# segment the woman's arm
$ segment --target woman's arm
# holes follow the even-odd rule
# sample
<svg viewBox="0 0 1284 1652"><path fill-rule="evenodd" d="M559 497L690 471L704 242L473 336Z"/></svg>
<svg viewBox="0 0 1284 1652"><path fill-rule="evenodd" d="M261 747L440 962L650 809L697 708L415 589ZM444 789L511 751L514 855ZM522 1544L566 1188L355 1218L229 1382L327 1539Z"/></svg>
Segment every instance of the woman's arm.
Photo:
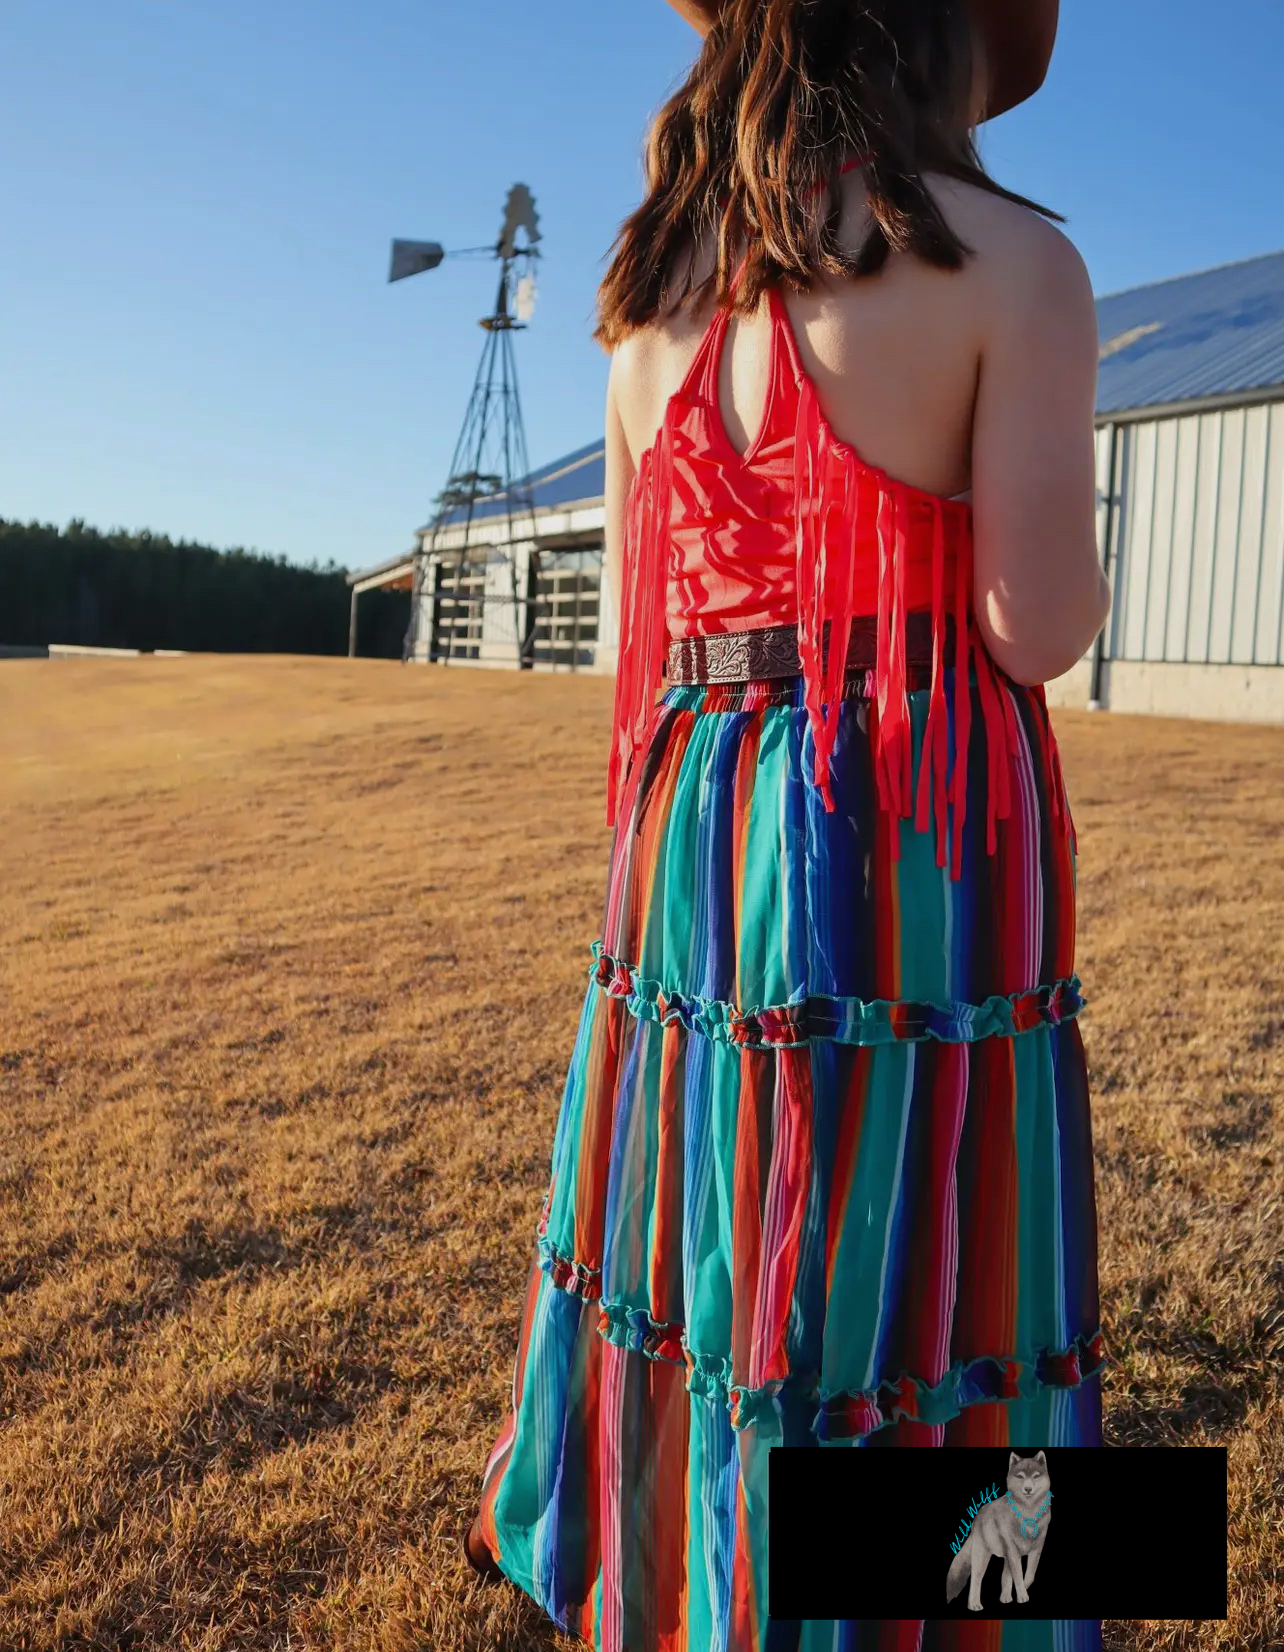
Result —
<svg viewBox="0 0 1284 1652"><path fill-rule="evenodd" d="M621 353L617 350L612 357L607 391L605 427L605 492L604 571L611 590L617 616L622 622L623 610L622 573L625 503L635 470L616 402L616 376Z"/></svg>
<svg viewBox="0 0 1284 1652"><path fill-rule="evenodd" d="M1090 281L1081 257L1067 238L1045 221L1024 213L1018 231L990 264L987 299L988 323L982 351L973 433L974 599L979 630L995 662L1019 683L1043 683L1070 669L1090 646L1109 614L1110 594L1097 547L1094 417L1099 336Z"/></svg>

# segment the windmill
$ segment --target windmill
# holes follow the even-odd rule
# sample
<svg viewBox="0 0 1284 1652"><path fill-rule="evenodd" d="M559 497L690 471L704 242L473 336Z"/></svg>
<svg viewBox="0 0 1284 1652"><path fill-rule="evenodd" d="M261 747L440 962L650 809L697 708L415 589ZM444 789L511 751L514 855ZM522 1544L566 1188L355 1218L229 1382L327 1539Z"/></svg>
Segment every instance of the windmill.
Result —
<svg viewBox="0 0 1284 1652"><path fill-rule="evenodd" d="M534 310L535 271L540 235L534 201L528 186L518 183L508 191L500 235L494 245L449 253L437 242L393 240L389 283L437 268L448 257L488 257L500 262L498 289L493 313L480 320L486 339L445 485L434 502L434 514L415 554L410 623L403 648L403 661L418 657L448 661L453 655L463 613L463 653L473 647L472 631L488 600L511 602L519 668L530 668L533 661L533 606L519 594L515 547L521 523L534 532L533 500L526 479L529 473L512 335L525 327ZM512 593L501 598L488 596L487 568L502 559L508 566ZM481 599L463 595L465 571L481 568ZM427 595L432 597L439 622L427 638L421 637ZM439 623L449 583L450 625ZM424 591L431 569L438 571L436 591Z"/></svg>

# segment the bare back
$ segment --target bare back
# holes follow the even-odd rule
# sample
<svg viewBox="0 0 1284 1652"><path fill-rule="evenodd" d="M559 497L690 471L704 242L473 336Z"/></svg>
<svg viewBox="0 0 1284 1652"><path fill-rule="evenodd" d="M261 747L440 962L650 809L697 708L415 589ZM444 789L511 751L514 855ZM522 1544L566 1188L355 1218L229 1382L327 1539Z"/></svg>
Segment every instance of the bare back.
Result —
<svg viewBox="0 0 1284 1652"><path fill-rule="evenodd" d="M892 254L882 272L862 281L828 281L808 293L783 294L802 358L835 432L865 460L899 479L943 496L973 492L977 536L976 609L994 656L1019 680L1042 681L1072 666L1101 626L1108 600L1096 555L1092 406L1095 392L1096 334L1090 284L1077 251L1052 225L1027 209L969 185L934 176L928 180L944 216L974 254L959 271L943 271L909 255ZM609 400L616 427L616 495L659 430L667 401L683 381L710 316L708 307L694 314L687 308L629 336L614 353ZM720 405L728 436L743 453L761 424L767 389L769 322L765 303L753 318L733 318L721 360ZM845 175L840 241L854 252L864 235L869 215L859 171ZM697 260L697 279L709 269L707 252Z"/></svg>

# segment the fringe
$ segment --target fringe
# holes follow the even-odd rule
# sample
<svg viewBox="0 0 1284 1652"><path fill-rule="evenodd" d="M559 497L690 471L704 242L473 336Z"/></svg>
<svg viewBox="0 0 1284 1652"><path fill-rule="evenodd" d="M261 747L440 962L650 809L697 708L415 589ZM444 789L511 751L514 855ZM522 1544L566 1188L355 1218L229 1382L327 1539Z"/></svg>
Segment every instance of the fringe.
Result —
<svg viewBox="0 0 1284 1652"><path fill-rule="evenodd" d="M838 728L854 606L855 558L850 552L865 513L874 515L878 562L874 688L870 729L879 806L892 816L891 857L900 859L899 819L912 815L918 832L934 825L936 864L961 878L971 724L970 665L975 671L986 738L987 784L986 851L997 852L997 820L1009 818L1012 810L1011 757L1020 749L1017 711L977 630L971 610L972 548L967 530L954 534L953 759L945 681L945 512L943 502L929 495L932 513L932 673L917 792L912 784L913 728L907 689L907 581L911 506L905 490L831 439L814 387L806 375L798 381L794 486L798 650L814 753L813 778L827 812L832 813L831 756ZM641 457L626 510L619 653L607 788L607 826L626 813L639 752L648 738L666 651L666 605L673 481L673 430L668 412L655 442ZM1051 786L1053 817L1074 844L1059 755L1040 687L1040 731ZM832 614L828 572L831 545L844 551L845 576Z"/></svg>
<svg viewBox="0 0 1284 1652"><path fill-rule="evenodd" d="M1040 728L1051 788L1053 817L1059 824L1063 838L1068 841L1071 852L1078 855L1077 835L1069 805L1058 745L1047 708L1044 684L1038 684L1032 690L1040 711Z"/></svg>
<svg viewBox="0 0 1284 1652"><path fill-rule="evenodd" d="M986 733L987 761L987 854L994 855L997 845L997 819L1010 817L1012 804L1009 755L1019 748L1015 712L1009 695L999 682L987 650L982 646L976 646L974 654Z"/></svg>
<svg viewBox="0 0 1284 1652"><path fill-rule="evenodd" d="M909 560L910 505L906 492L831 440L810 378L799 381L795 442L796 589L799 657L814 751L813 778L828 813L835 810L830 769L853 613L854 556L845 556L847 574L833 614L828 574L830 546L853 547L861 514L874 513L878 561L874 703L871 731L879 806L896 820L913 815L917 831L935 827L936 864L960 879L966 810L971 711L969 664L974 659L987 739L988 788L987 853L996 852L998 819L1010 816L1012 800L1008 757L1017 750L1018 728L1012 701L999 682L971 615L972 558L968 535L957 535L955 563L954 757L950 769L949 716L945 686L945 515L943 502L932 498L932 679L917 793L913 785L913 728L907 689L907 580ZM899 860L900 834L891 832L891 859ZM954 827L950 853L946 846L950 808Z"/></svg>
<svg viewBox="0 0 1284 1652"><path fill-rule="evenodd" d="M927 830L929 808L935 803L936 866L944 867L947 859L946 824L948 745L948 711L944 688L945 607L944 590L944 512L939 502L933 500L932 551L932 678L916 802L915 827L920 832Z"/></svg>
<svg viewBox="0 0 1284 1652"><path fill-rule="evenodd" d="M828 813L836 809L830 783L830 757L839 714L834 681L844 666L851 615L838 615L839 637L830 623L827 655L821 657L826 637L827 556L828 520L832 510L829 455L824 443L815 391L805 379L799 386L795 436L796 597L799 659L804 679L804 701L814 742L813 777Z"/></svg>
<svg viewBox="0 0 1284 1652"><path fill-rule="evenodd" d="M629 730L634 700L638 638L638 561L643 535L651 456L649 449L641 455L626 503L622 550L621 588L617 595L619 606L619 640L613 709L612 742L608 760L606 824L614 825L616 800L628 760Z"/></svg>
<svg viewBox="0 0 1284 1652"><path fill-rule="evenodd" d="M621 581L620 639L613 711L613 738L608 766L606 824L612 827L620 814L639 753L650 732L651 718L662 678L666 644L666 601L672 503L673 435L670 415L667 411L656 441L640 458L626 512Z"/></svg>
<svg viewBox="0 0 1284 1652"><path fill-rule="evenodd" d="M955 658L953 686L955 736L953 768L949 785L950 799L953 809L953 831L951 847L951 879L957 881L961 877L963 831L966 803L971 705L969 678L969 618L972 563L970 544L964 535L956 545L954 607L955 629Z"/></svg>

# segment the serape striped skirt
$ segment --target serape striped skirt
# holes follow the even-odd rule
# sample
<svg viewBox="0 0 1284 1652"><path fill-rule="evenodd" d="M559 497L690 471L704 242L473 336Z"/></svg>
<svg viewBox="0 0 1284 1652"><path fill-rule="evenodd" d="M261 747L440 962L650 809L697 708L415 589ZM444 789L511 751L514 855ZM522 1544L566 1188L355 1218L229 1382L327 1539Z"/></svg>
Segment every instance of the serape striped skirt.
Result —
<svg viewBox="0 0 1284 1652"><path fill-rule="evenodd" d="M848 664L833 755L834 813L805 782L813 757L800 677L670 682L657 702L627 810L613 828L605 900L558 1117L546 1195L535 1228L508 1416L485 1465L481 1525L503 1571L561 1625L603 1652L1098 1652L1101 1624L1088 1620L780 1621L767 1614L767 1457L772 1446L1099 1445L1101 1363L1089 1101L1074 963L1074 830L1054 830L1042 694L1003 678L1023 735L1011 777L1017 801L987 855L984 738L971 741L962 876L937 866L932 834L879 810L868 735L873 674ZM916 781L929 694L921 657L909 667ZM821 1510L787 1510L790 1520L823 1519Z"/></svg>

